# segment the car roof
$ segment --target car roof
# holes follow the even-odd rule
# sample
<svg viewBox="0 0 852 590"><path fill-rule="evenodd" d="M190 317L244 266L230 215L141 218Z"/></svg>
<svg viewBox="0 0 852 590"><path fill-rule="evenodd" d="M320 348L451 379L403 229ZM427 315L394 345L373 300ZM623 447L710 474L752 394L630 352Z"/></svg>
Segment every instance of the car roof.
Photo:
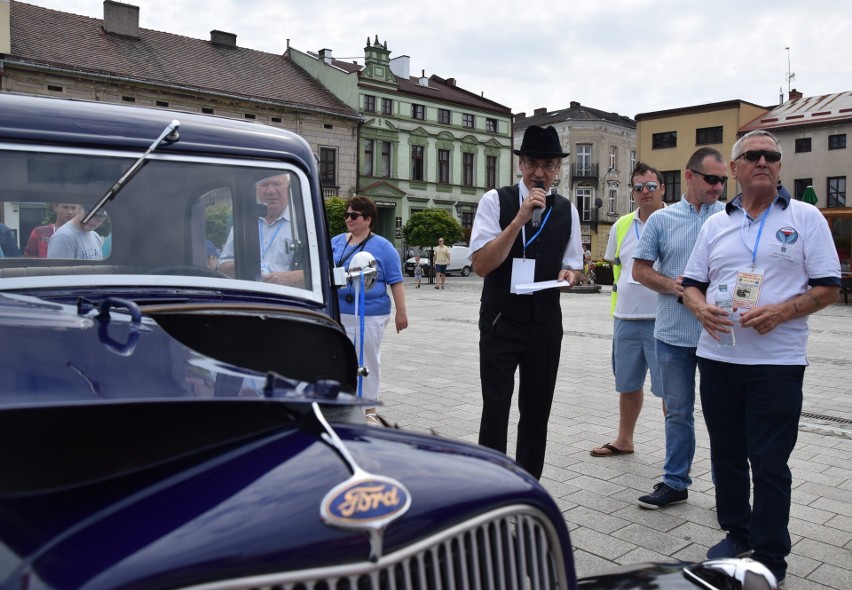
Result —
<svg viewBox="0 0 852 590"><path fill-rule="evenodd" d="M274 127L220 117L142 107L120 105L64 98L42 97L11 93L0 93L0 140L30 143L48 142L60 145L118 148L125 147L129 150L147 149L173 119L180 122L179 132L186 137L174 143L164 142L157 150L162 152L236 156L301 162L301 168L308 168L307 163L314 158L312 150L304 139L292 132Z"/></svg>

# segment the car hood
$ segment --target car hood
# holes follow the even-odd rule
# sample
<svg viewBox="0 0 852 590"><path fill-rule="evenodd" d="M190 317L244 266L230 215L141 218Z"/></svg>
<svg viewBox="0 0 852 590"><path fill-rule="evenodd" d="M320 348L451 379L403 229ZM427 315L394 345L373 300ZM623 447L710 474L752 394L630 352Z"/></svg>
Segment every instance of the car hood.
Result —
<svg viewBox="0 0 852 590"><path fill-rule="evenodd" d="M71 588L167 588L241 576L365 561L370 554L369 537L360 531L335 528L321 521L320 505L324 496L352 474L338 452L323 440L307 414L284 402L181 401L171 402L78 404L69 406L20 408L0 412L0 438L4 448L16 447L21 452L3 456L2 473L7 474L0 487L0 587ZM335 431L362 469L398 480L408 491L412 503L403 518L387 526L383 549L388 553L477 512L524 498L558 520L559 512L533 479L504 456L469 444L386 429L335 423ZM324 548L337 547L332 558Z"/></svg>

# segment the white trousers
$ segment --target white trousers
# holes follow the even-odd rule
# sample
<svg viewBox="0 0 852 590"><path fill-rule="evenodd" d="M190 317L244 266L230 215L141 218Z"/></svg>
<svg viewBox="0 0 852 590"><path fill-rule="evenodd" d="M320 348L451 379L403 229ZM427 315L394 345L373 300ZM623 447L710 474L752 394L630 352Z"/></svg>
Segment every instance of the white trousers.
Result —
<svg viewBox="0 0 852 590"><path fill-rule="evenodd" d="M381 355L380 347L386 327L390 319L390 314L377 316L364 316L364 347L363 358L359 358L360 364L368 368L368 375L363 378L362 393L363 399L375 401L379 398ZM356 355L360 354L360 329L358 316L349 314L341 314L341 322L346 330L348 336L355 346Z"/></svg>

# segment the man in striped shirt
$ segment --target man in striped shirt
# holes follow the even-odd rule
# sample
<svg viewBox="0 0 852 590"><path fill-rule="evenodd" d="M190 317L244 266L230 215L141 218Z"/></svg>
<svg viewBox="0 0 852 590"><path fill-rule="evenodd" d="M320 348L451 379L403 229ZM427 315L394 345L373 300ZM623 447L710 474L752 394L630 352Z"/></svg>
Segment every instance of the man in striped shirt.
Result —
<svg viewBox="0 0 852 590"><path fill-rule="evenodd" d="M696 354L701 325L682 304L682 275L700 230L707 218L724 208L718 201L727 179L725 157L714 148L700 148L689 158L685 172L686 192L680 201L656 212L650 216L634 253L633 277L646 287L658 293L657 310L654 333L657 359L661 374L665 418L666 452L662 482L655 485L653 492L638 499L639 507L657 509L686 501L691 480L689 473L695 450L694 417ZM658 271L652 265L658 261Z"/></svg>

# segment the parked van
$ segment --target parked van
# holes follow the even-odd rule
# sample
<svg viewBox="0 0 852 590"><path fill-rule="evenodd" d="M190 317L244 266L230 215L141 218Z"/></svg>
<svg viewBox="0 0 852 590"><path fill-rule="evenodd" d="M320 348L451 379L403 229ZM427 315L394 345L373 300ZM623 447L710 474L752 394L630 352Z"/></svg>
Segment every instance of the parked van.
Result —
<svg viewBox="0 0 852 590"><path fill-rule="evenodd" d="M450 263L447 267L447 275L458 273L466 277L470 275L472 268L471 263L468 258L470 254L470 248L467 246L461 246L455 245L450 247ZM423 276L428 277L432 276L434 270L431 263L432 255L432 249L423 252L420 256L420 263L423 270ZM408 258L404 265L404 270L409 277L414 277L415 257Z"/></svg>

